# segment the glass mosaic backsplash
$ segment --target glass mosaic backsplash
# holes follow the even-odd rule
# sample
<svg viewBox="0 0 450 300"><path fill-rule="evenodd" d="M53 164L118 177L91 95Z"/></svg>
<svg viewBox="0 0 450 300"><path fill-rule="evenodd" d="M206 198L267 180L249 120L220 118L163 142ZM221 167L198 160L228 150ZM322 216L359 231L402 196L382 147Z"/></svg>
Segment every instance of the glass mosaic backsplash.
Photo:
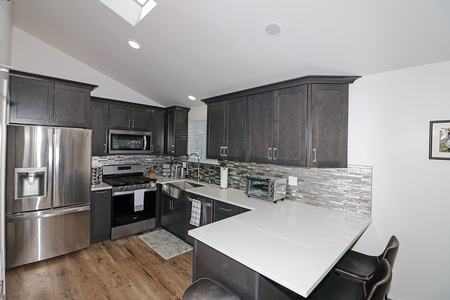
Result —
<svg viewBox="0 0 450 300"><path fill-rule="evenodd" d="M250 175L279 177L288 179L290 175L297 178L297 186L287 185L287 200L297 201L303 203L337 210L356 215L371 217L372 191L372 166L350 165L346 168L304 168L284 166L279 165L229 161L227 165L228 169L228 187L245 190L246 176ZM158 176L162 176L163 165L178 162L176 158L169 156L131 155L113 155L115 156L93 157L92 162L93 167L111 164L124 163L142 163L148 172L150 166L154 168ZM220 185L220 169L219 165L200 164L200 181ZM189 167L193 172L195 179L197 175L197 163L190 162Z"/></svg>

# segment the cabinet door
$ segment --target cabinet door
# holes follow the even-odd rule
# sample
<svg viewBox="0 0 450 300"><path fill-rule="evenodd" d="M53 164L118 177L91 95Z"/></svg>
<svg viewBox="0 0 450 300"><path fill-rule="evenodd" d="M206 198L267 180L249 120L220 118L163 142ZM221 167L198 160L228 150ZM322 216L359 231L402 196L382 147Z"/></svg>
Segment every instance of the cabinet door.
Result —
<svg viewBox="0 0 450 300"><path fill-rule="evenodd" d="M107 149L108 127L108 103L104 102L95 101L91 101L91 114L92 136L92 156L102 156L107 155Z"/></svg>
<svg viewBox="0 0 450 300"><path fill-rule="evenodd" d="M167 111L166 118L166 151L165 149L166 154L178 156L187 154L187 146L188 124L188 111L176 109Z"/></svg>
<svg viewBox="0 0 450 300"><path fill-rule="evenodd" d="M173 198L166 195L161 196L162 202L161 208L162 206L161 215L161 226L162 226L168 230L168 231L173 232L173 228L175 224L175 219Z"/></svg>
<svg viewBox="0 0 450 300"><path fill-rule="evenodd" d="M131 107L127 105L115 104L110 104L109 107L109 129L121 129L126 130L131 128Z"/></svg>
<svg viewBox="0 0 450 300"><path fill-rule="evenodd" d="M165 114L164 110L160 109L152 109L151 112L151 120L152 126L151 130L152 134L152 144L151 151L152 149L152 154L164 154L164 130Z"/></svg>
<svg viewBox="0 0 450 300"><path fill-rule="evenodd" d="M53 125L53 108L54 88L54 84L50 82L14 76L10 76L10 122L13 123L27 124L44 125Z"/></svg>
<svg viewBox="0 0 450 300"><path fill-rule="evenodd" d="M181 238L181 239L186 240L187 231L186 212L187 208L187 204L185 200L181 199L176 199L174 200L175 212L175 219L174 234Z"/></svg>
<svg viewBox="0 0 450 300"><path fill-rule="evenodd" d="M90 235L91 243L95 243L106 240L110 239L111 225L111 190L103 190L99 191L91 192L91 201L90 224Z"/></svg>
<svg viewBox="0 0 450 300"><path fill-rule="evenodd" d="M151 131L151 109L149 108L138 106L140 107L131 107L131 129L133 130L146 131Z"/></svg>
<svg viewBox="0 0 450 300"><path fill-rule="evenodd" d="M59 84L55 84L54 109L54 124L60 126L72 127L89 128L90 124L89 110L90 104L90 90L84 88Z"/></svg>
<svg viewBox="0 0 450 300"><path fill-rule="evenodd" d="M312 106L311 115L312 145L311 166L337 168L343 168L347 167L347 146L348 130L347 126L348 118L348 84L312 84Z"/></svg>
<svg viewBox="0 0 450 300"><path fill-rule="evenodd" d="M225 134L225 121L224 123L225 115L225 102L217 102L213 103L207 105L207 158L214 159L218 159L222 158L223 152L223 148L225 144L224 138Z"/></svg>
<svg viewBox="0 0 450 300"><path fill-rule="evenodd" d="M237 99L228 101L225 104L226 109L225 124L225 147L226 145L225 154L225 159L232 160L241 161L245 160L246 142L246 97L242 97Z"/></svg>
<svg viewBox="0 0 450 300"><path fill-rule="evenodd" d="M275 91L274 112L274 134L272 162L277 164L301 166L306 167L307 163L308 128L307 125L308 119L307 102L307 84Z"/></svg>
<svg viewBox="0 0 450 300"><path fill-rule="evenodd" d="M246 156L248 161L265 163L272 162L271 158L272 156L273 132L273 92L268 92L266 93L258 94L247 97L247 152Z"/></svg>

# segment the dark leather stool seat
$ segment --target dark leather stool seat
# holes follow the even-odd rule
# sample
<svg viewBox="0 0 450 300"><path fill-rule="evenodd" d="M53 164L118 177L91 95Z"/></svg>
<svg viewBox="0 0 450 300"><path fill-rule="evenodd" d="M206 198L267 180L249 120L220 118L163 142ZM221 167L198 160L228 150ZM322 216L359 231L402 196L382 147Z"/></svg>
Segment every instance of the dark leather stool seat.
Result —
<svg viewBox="0 0 450 300"><path fill-rule="evenodd" d="M351 279L361 281L368 281L379 264L385 258L389 263L391 267L393 267L399 248L399 243L398 239L393 235L388 242L384 251L378 256L372 256L350 250L342 257L336 265L334 270L338 273Z"/></svg>
<svg viewBox="0 0 450 300"><path fill-rule="evenodd" d="M385 259L383 259L378 266L369 281L365 282L352 281L344 279L333 271L330 272L308 297L307 300L385 300L392 278L392 270L389 262ZM299 299L306 299L299 296Z"/></svg>
<svg viewBox="0 0 450 300"><path fill-rule="evenodd" d="M202 278L197 280L188 287L183 295L182 300L239 300L240 297L218 282L207 278Z"/></svg>

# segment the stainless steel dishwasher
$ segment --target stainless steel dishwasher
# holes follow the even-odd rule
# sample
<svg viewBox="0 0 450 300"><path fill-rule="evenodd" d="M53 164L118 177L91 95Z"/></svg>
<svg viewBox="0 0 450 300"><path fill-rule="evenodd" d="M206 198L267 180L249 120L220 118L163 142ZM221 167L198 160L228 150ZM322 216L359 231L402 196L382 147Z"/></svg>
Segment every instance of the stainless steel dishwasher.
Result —
<svg viewBox="0 0 450 300"><path fill-rule="evenodd" d="M192 201L193 199L197 200L201 202L201 210L200 227L211 223L213 218L213 201L215 200L209 198L197 195L193 193L187 192L186 195L187 200L188 200L186 212L187 226L187 232L192 229L197 227L189 223L190 220L192 207ZM193 238L186 232L186 242L193 244Z"/></svg>

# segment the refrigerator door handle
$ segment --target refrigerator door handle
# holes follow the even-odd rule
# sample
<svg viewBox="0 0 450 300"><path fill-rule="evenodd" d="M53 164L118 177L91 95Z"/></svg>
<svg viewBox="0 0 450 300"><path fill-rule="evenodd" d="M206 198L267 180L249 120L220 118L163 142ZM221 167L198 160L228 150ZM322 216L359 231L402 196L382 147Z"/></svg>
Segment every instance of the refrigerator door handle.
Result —
<svg viewBox="0 0 450 300"><path fill-rule="evenodd" d="M33 212L19 213L10 215L6 215L6 219L7 223L19 221L30 220L40 218L45 218L52 217L60 215L69 214L76 212L86 211L90 210L90 205L83 205L85 206L80 206L68 208L54 209L38 211Z"/></svg>

